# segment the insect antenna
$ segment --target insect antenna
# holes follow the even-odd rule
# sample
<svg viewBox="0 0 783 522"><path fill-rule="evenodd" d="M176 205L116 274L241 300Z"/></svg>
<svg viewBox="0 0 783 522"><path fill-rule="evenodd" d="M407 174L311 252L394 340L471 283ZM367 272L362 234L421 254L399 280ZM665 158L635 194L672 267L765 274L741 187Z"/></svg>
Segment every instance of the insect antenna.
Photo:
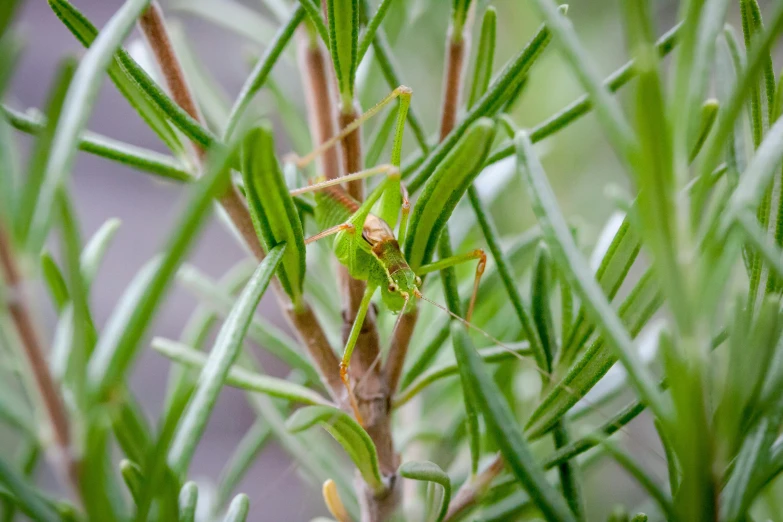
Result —
<svg viewBox="0 0 783 522"><path fill-rule="evenodd" d="M418 289L415 293L416 297L430 304L443 311L464 325L469 329L473 329L521 361L526 361L525 357L514 350L488 332L465 319L443 306L435 302L424 296ZM560 381L556 381L553 375L537 365L533 364L533 368L543 377L548 381L584 403L590 410L608 421L612 419L610 416L602 412L597 405L588 400L576 391ZM625 427L622 426L617 429L629 438L629 440L668 465L666 457L656 450L643 442L631 436Z"/></svg>

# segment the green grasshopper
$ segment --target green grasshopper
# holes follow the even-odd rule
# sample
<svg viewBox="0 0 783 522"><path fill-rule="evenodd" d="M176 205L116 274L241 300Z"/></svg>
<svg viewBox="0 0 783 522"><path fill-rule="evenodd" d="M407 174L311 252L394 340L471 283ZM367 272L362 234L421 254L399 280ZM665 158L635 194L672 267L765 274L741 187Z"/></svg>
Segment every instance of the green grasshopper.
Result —
<svg viewBox="0 0 783 522"><path fill-rule="evenodd" d="M399 102L391 159L391 164L379 166L291 191L292 196L312 191L316 193L315 218L321 232L305 240L305 245L334 235L333 249L337 258L348 270L351 277L368 283L345 346L340 366L340 373L357 419L361 420L349 380L348 369L351 357L374 293L380 288L382 300L391 312L398 314L408 311L413 304L412 297L425 298L420 291L423 275L473 260L478 260L472 296L465 320L470 321L480 280L486 264L486 254L480 249L421 266L414 273L400 247L405 240L410 206L405 188L401 183L400 168L403 130L412 92L408 87L400 86L336 135L295 163L299 167L305 166L396 98ZM339 184L382 174L387 178L361 203L353 199ZM392 232L401 215L397 236Z"/></svg>

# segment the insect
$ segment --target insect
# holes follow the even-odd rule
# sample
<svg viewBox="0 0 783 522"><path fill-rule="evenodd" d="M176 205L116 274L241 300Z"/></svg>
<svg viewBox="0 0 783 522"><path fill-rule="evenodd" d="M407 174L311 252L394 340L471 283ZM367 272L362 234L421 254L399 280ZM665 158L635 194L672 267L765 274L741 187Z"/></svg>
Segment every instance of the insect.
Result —
<svg viewBox="0 0 783 522"><path fill-rule="evenodd" d="M336 257L354 279L367 281L367 286L345 345L340 367L340 373L357 419L361 421L356 401L350 383L348 369L351 357L373 296L379 288L384 303L392 313L399 314L408 311L414 304L414 298L421 298L422 276L459 264L477 260L473 291L465 320L470 321L480 280L486 265L486 254L480 249L426 264L413 271L400 246L405 240L410 209L407 192L401 181L400 166L403 130L412 92L408 87L400 86L339 133L306 156L296 161L297 167L303 167L375 114L384 106L395 99L399 99L396 126L390 164L382 165L291 191L292 196L315 191L316 203L315 216L321 232L307 239L306 244L334 235L333 246ZM339 184L376 175L386 175L385 180L361 203L353 199ZM398 235L393 234L399 218Z"/></svg>

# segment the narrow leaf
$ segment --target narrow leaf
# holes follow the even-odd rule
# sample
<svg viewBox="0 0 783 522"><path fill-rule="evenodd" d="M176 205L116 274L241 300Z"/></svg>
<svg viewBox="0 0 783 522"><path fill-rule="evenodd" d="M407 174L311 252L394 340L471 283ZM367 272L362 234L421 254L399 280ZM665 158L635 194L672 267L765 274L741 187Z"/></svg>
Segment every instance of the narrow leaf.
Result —
<svg viewBox="0 0 783 522"><path fill-rule="evenodd" d="M231 365L226 375L225 384L249 391L263 393L274 397L309 405L329 405L330 403L319 394L305 387L286 380L259 374L236 365ZM207 355L184 344L163 338L157 337L152 340L152 347L167 358L193 368L205 368L210 361Z"/></svg>
<svg viewBox="0 0 783 522"><path fill-rule="evenodd" d="M343 111L349 111L353 109L354 88L358 54L359 16L358 0L327 0L326 4L329 28L330 46Z"/></svg>
<svg viewBox="0 0 783 522"><path fill-rule="evenodd" d="M49 94L46 107L47 123L43 131L35 142L27 172L27 176L23 184L16 212L16 236L18 241L23 244L27 239L29 233L44 179L46 166L67 91L71 83L76 67L76 62L72 59L66 59L59 66Z"/></svg>
<svg viewBox="0 0 783 522"><path fill-rule="evenodd" d="M448 510L451 497L451 482L448 476L440 467L433 463L428 461L419 462L411 461L402 464L398 470L398 474L403 477L414 480L431 482L440 485L443 489L443 495L438 515L436 520L439 522L443 520Z"/></svg>
<svg viewBox="0 0 783 522"><path fill-rule="evenodd" d="M106 137L86 130L78 144L80 150L126 165L142 172L150 173L168 180L183 182L191 181L195 176L182 163L169 156L150 150L135 146ZM38 136L44 129L47 123L39 118L20 113L2 104L0 111L13 127L19 131Z"/></svg>
<svg viewBox="0 0 783 522"><path fill-rule="evenodd" d="M235 34L243 37L254 43L266 46L271 40L274 32L274 28L267 18L256 11L235 0L220 0L219 8L215 8L216 4L209 0L181 0L170 3L173 10L192 14L216 25L222 27Z"/></svg>
<svg viewBox="0 0 783 522"><path fill-rule="evenodd" d="M397 408L403 405L429 386L444 378L457 375L459 371L458 366L455 361L431 367L397 394L393 402L393 407ZM510 350L508 346L483 349L479 351L479 355L486 363L501 362L514 358L525 357L530 357L531 353L527 343L521 343Z"/></svg>
<svg viewBox="0 0 783 522"><path fill-rule="evenodd" d="M779 119L769 131L757 150L730 199L723 217L723 227L730 225L730 220L749 210L754 212L761 200L767 187L775 173L779 170L780 164L783 159L783 119Z"/></svg>
<svg viewBox="0 0 783 522"><path fill-rule="evenodd" d="M414 271L431 261L440 235L458 202L480 171L490 149L495 133L494 123L490 120L483 118L476 121L465 131L464 135L438 166L427 183L412 212L405 244L405 251L409 264Z"/></svg>
<svg viewBox="0 0 783 522"><path fill-rule="evenodd" d="M531 142L536 143L560 131L590 112L593 108L590 95L583 95L530 130ZM604 79L603 84L611 93L615 93L634 78L637 71L634 61L629 61ZM669 30L656 41L656 50L661 57L668 55L676 46L681 25L679 24ZM509 140L505 145L501 145L488 160L488 163L494 163L515 154L513 140Z"/></svg>
<svg viewBox="0 0 783 522"><path fill-rule="evenodd" d="M714 99L706 100L702 106L699 130L696 140L693 145L689 157L689 161L693 161L699 153L707 138L716 120L719 108L719 102Z"/></svg>
<svg viewBox="0 0 783 522"><path fill-rule="evenodd" d="M302 289L305 273L305 256L304 235L301 223L275 154L274 142L271 128L259 127L250 131L244 139L241 154L242 171L245 183L245 192L256 232L267 252L281 243L288 245L278 273L278 277L283 287L292 299L295 306L299 306L302 296Z"/></svg>
<svg viewBox="0 0 783 522"><path fill-rule="evenodd" d="M121 460L119 465L121 474L127 488L133 499L134 503L138 504L139 494L144 478L138 465L131 461L126 459Z"/></svg>
<svg viewBox="0 0 783 522"><path fill-rule="evenodd" d="M380 473L376 448L372 440L365 430L349 415L343 411L329 406L312 406L298 409L286 422L287 429L294 433L300 432L308 429L316 424L320 424L325 430L329 432L348 454L368 486L378 495L387 489Z"/></svg>
<svg viewBox="0 0 783 522"><path fill-rule="evenodd" d="M106 221L90 239L81 254L81 275L87 291L88 291L96 275L106 253L121 223L119 219L113 218Z"/></svg>
<svg viewBox="0 0 783 522"><path fill-rule="evenodd" d="M180 139L165 119L165 115L149 100L135 83L128 75L125 65L134 60L121 48L108 66L107 73L117 88L150 127L168 147L171 151L180 156L184 154L185 148ZM66 0L49 0L49 5L57 16L84 47L91 47L98 36L99 31L89 20L70 3Z"/></svg>
<svg viewBox="0 0 783 522"><path fill-rule="evenodd" d="M258 267L239 297L231 312L222 326L209 357L204 366L189 405L181 420L173 440L168 458L171 469L180 474L186 473L193 455L231 367L238 355L253 314L284 254L285 245L279 245L270 251L264 260Z"/></svg>
<svg viewBox="0 0 783 522"><path fill-rule="evenodd" d="M179 522L195 522L198 499L198 488L195 482L189 481L184 484L181 489L179 495L179 506L178 510L179 514Z"/></svg>
<svg viewBox="0 0 783 522"><path fill-rule="evenodd" d="M234 450L230 458L223 468L220 474L217 496L217 505L222 506L228 500L229 496L253 465L259 455L271 440L272 430L267 421L259 417L245 434Z"/></svg>
<svg viewBox="0 0 783 522"><path fill-rule="evenodd" d="M284 332L263 318L255 316L249 328L248 337L293 369L303 371L309 381L315 383L320 381L319 375L309 360L299 352L297 342ZM178 274L178 281L195 293L209 309L213 310L223 317L227 316L231 309L235 299L230 288L223 288L219 286L193 267L189 265L184 265Z"/></svg>
<svg viewBox="0 0 783 522"><path fill-rule="evenodd" d="M601 82L591 60L584 50L584 46L580 43L571 23L552 0L535 0L536 5L553 37L557 42L561 52L573 71L582 86L587 92L593 104L599 121L603 127L610 142L621 160L627 161L630 153L634 146L634 135L620 108L618 101L612 98L608 90Z"/></svg>
<svg viewBox="0 0 783 522"><path fill-rule="evenodd" d="M114 54L132 28L135 21L147 6L150 0L127 0L106 24L82 59L76 71L65 99L61 116L58 122L45 170L28 243L28 249L33 252L39 251L46 238L57 191L69 177L75 158L80 137L90 116L102 83L103 76L110 64Z"/></svg>
<svg viewBox="0 0 783 522"><path fill-rule="evenodd" d="M60 269L56 262L46 250L41 255L41 268L47 288L58 313L62 312L64 307L70 301L70 296L64 278Z"/></svg>
<svg viewBox="0 0 783 522"><path fill-rule="evenodd" d="M286 24L279 29L272 42L268 45L264 54L258 61L244 83L231 109L223 134L224 141L230 140L234 134L245 111L255 95L263 87L273 68L305 15L304 9L300 6L294 10Z"/></svg>
<svg viewBox="0 0 783 522"><path fill-rule="evenodd" d="M475 187L471 186L468 190L469 199L476 216L485 239L495 261L497 271L523 330L525 336L530 344L531 351L540 369L549 372L549 365L546 351L532 315L523 299L515 282L515 278L510 263L500 246L499 235L488 213L481 200Z"/></svg>
<svg viewBox="0 0 783 522"><path fill-rule="evenodd" d="M532 66L549 43L551 36L547 28L541 27L523 50L512 59L496 77L487 91L465 115L455 127L424 160L418 167L414 176L408 185L408 189L413 193L421 187L439 166L444 159L455 147L465 133L475 121L482 117L494 115L513 94L520 83L526 76ZM403 174L405 178L411 174L410 168L405 168Z"/></svg>
<svg viewBox="0 0 783 522"><path fill-rule="evenodd" d="M528 189L529 195L533 203L534 211L544 232L546 241L562 273L567 276L573 288L580 296L593 320L599 325L605 338L627 370L631 381L639 394L658 418L666 418L666 409L656 385L639 359L630 336L596 281L581 253L575 244L566 221L563 217L543 169L533 151L531 143L525 131L520 131L515 139L517 146L518 170Z"/></svg>
<svg viewBox="0 0 783 522"><path fill-rule="evenodd" d="M224 522L245 522L249 513L249 498L244 494L239 494L232 500L227 513L224 519Z"/></svg>
<svg viewBox="0 0 783 522"><path fill-rule="evenodd" d="M0 484L14 496L19 509L34 520L44 522L58 522L60 518L55 510L43 500L34 485L30 484L25 477L19 475L17 471L4 461L0 459Z"/></svg>
<svg viewBox="0 0 783 522"><path fill-rule="evenodd" d="M480 97L484 95L489 85L492 73L496 40L496 35L497 15L494 7L489 6L483 15L480 37L475 59L473 78L467 106L469 108L473 106Z"/></svg>
<svg viewBox="0 0 783 522"><path fill-rule="evenodd" d="M205 174L192 188L184 212L166 242L167 248L165 253L143 268L137 275L112 313L102 333L88 367L88 386L97 396L101 396L111 387L116 385L137 355L139 344L163 298L179 266L192 245L216 195L221 193L228 180L227 172L230 156L227 151L220 151L210 158Z"/></svg>
<svg viewBox="0 0 783 522"><path fill-rule="evenodd" d="M366 29L362 35L357 55L357 66L362 60L371 43L372 43L379 28L383 20L391 5L393 0L382 0L375 13L366 25ZM366 8L366 3L364 7Z"/></svg>
<svg viewBox="0 0 783 522"><path fill-rule="evenodd" d="M458 363L464 379L470 384L483 412L488 429L504 457L507 464L547 519L554 521L571 521L575 520L564 499L547 480L542 468L536 463L514 415L505 401L503 394L487 372L463 326L457 323L452 323L451 334Z"/></svg>
<svg viewBox="0 0 783 522"><path fill-rule="evenodd" d="M640 465L636 463L632 457L613 442L606 440L601 440L600 444L604 450L612 456L615 461L619 464L647 491L650 496L659 506L668 520L675 520L677 517L671 499L660 487L656 482Z"/></svg>

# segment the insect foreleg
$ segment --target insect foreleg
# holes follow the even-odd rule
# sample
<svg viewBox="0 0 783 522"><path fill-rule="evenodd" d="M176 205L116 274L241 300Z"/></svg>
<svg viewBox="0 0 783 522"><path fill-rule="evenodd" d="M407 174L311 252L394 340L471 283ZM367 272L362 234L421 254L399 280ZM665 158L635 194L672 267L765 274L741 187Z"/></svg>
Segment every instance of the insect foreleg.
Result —
<svg viewBox="0 0 783 522"><path fill-rule="evenodd" d="M355 226L351 223L342 223L335 226L322 231L304 240L305 245L310 244L324 238L338 233L342 231L355 231Z"/></svg>
<svg viewBox="0 0 783 522"><path fill-rule="evenodd" d="M401 103L400 112L404 109L406 115L412 90L405 86L399 86L377 104L346 126L337 134L328 140L324 142L304 157L298 158L294 161L298 168L303 168L324 152L357 129L362 124L380 111L386 105L390 102L399 97L407 102ZM394 159L395 155L393 150L392 158ZM403 123L406 116L402 116ZM398 129L400 120L398 116Z"/></svg>
<svg viewBox="0 0 783 522"><path fill-rule="evenodd" d="M480 281L485 269L487 256L481 248L467 253L455 255L432 263L421 267L416 271L418 276L437 271L473 260L478 259L475 275L473 289L465 319L470 322L474 308Z"/></svg>
<svg viewBox="0 0 783 522"><path fill-rule="evenodd" d="M291 190L289 192L291 196L299 195L310 192L315 192L333 186L342 184L346 182L371 177L377 175L384 174L388 175L389 173L397 171L396 167L389 164L385 164L364 170L334 179L327 180L300 188Z"/></svg>

